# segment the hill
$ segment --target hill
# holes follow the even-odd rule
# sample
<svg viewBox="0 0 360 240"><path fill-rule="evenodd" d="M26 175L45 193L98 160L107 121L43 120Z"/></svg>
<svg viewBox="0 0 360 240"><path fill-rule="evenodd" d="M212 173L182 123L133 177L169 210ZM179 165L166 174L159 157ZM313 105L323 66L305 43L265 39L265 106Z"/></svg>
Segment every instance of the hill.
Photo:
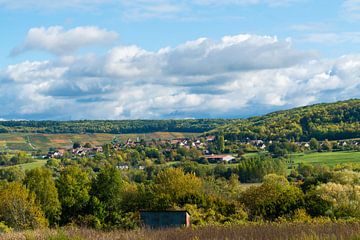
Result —
<svg viewBox="0 0 360 240"><path fill-rule="evenodd" d="M301 141L308 140L313 137L322 140L326 139L333 140L337 139L360 138L360 100L357 99L333 103L319 104L287 110L274 112L263 116L253 117L246 119L193 119L171 120L90 120L68 121L0 121L0 133L31 133L54 134L81 134L85 133L132 134L160 132L170 132L220 134L224 134L226 139L230 140L261 139L274 140L283 138Z"/></svg>
<svg viewBox="0 0 360 240"><path fill-rule="evenodd" d="M238 120L219 127L209 132L208 134L224 134L225 138L231 140L259 139L274 140L285 138L300 141L308 140L313 137L322 140L326 139L333 140L339 139L360 138L360 99L354 99L352 100L342 101L334 103L318 104L281 111L274 112L263 116L250 118L242 120Z"/></svg>
<svg viewBox="0 0 360 240"><path fill-rule="evenodd" d="M69 133L73 134L88 133L103 133L116 134L139 133L166 132L194 132L201 133L206 132L233 120L219 119L184 119L182 120L90 120L68 121L0 121L0 133L12 133L16 132L25 133L41 133L54 134L52 133L60 134Z"/></svg>
<svg viewBox="0 0 360 240"><path fill-rule="evenodd" d="M169 139L190 137L191 138L200 134L198 133L182 132L152 132L154 133L136 134L112 134L104 133L82 134L55 134L33 133L0 133L0 151L29 151L27 152L40 150L44 152L48 151L51 148L71 148L74 142L78 142L83 144L88 143L94 146L100 146L104 144L109 143L116 138L118 140L125 142L129 138L134 139L140 138L145 140L160 139Z"/></svg>

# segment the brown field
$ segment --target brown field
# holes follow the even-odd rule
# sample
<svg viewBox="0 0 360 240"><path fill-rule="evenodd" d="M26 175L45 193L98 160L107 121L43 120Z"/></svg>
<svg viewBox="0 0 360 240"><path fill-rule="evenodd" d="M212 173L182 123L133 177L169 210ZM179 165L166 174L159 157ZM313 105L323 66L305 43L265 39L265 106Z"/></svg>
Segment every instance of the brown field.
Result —
<svg viewBox="0 0 360 240"><path fill-rule="evenodd" d="M0 235L0 239L4 240L21 239L34 239L43 240L47 239L72 240L103 240L107 239L116 240L165 240L169 239L174 240L215 240L219 239L258 240L279 240L283 239L300 240L315 240L319 239L333 240L337 239L348 240L360 239L360 223L328 223L318 224L296 223L289 223L285 224L261 224L229 226L216 227L214 226L195 228L181 229L146 230L124 231L100 231L89 229L85 229L69 228L53 230L41 230L13 233Z"/></svg>
<svg viewBox="0 0 360 240"><path fill-rule="evenodd" d="M89 142L94 146L98 146L102 145L106 143L110 143L113 139L115 137L125 142L129 138L134 139L138 138L147 140L158 139L168 139L199 136L199 133L189 133L167 132L153 132L155 133L137 134L105 134L101 133L93 134L42 134L20 133L10 133L0 134L0 149L5 149L17 151L17 150L28 151L33 151L40 150L44 152L48 151L49 148L70 148L74 142L79 142L83 144Z"/></svg>

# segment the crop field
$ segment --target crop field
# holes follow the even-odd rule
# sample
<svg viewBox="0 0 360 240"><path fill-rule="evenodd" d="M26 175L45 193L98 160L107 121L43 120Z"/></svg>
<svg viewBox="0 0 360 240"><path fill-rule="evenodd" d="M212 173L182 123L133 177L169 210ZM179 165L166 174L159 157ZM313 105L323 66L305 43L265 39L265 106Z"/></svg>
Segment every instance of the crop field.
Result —
<svg viewBox="0 0 360 240"><path fill-rule="evenodd" d="M199 133L190 133L168 132L153 132L155 133L137 134L90 134L40 134L18 133L6 133L0 134L0 150L27 151L35 151L40 150L46 152L50 147L57 148L68 148L72 146L74 142L79 142L83 144L90 143L94 146L102 145L106 143L110 143L116 137L118 140L125 141L129 138L134 139L138 138L147 140L156 139L170 139L188 137L194 137L199 135Z"/></svg>
<svg viewBox="0 0 360 240"><path fill-rule="evenodd" d="M295 164L303 163L318 164L323 164L327 165L332 166L339 164L348 163L360 163L360 152L352 152L348 151L350 152L320 152L304 154L295 154L291 156L291 157Z"/></svg>

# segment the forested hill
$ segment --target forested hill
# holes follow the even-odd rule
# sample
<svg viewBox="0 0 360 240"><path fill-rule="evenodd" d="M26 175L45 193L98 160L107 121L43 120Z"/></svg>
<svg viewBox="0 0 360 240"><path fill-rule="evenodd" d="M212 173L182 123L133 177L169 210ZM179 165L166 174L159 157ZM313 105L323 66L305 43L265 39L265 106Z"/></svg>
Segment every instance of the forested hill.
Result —
<svg viewBox="0 0 360 240"><path fill-rule="evenodd" d="M360 138L360 99L324 104L319 104L282 111L275 112L259 117L254 117L244 120L240 120L221 126L209 133L214 134L224 133L226 139L235 140L245 140L246 138L255 139L261 139L274 140L284 138L298 140L308 140L313 137L322 140L327 139L332 140L339 139Z"/></svg>
<svg viewBox="0 0 360 240"><path fill-rule="evenodd" d="M41 133L110 133L114 134L125 133L138 133L161 132L197 132L202 133L210 130L227 123L234 121L235 120L215 119L189 119L185 120L111 120L107 121L103 120L93 120L71 121L0 121L0 133L22 132Z"/></svg>
<svg viewBox="0 0 360 240"><path fill-rule="evenodd" d="M314 137L320 140L327 139L331 140L335 139L360 138L360 99L352 100L326 104L319 104L282 111L275 112L259 117L254 117L246 119L230 120L232 119L195 119L173 120L91 120L69 121L0 121L0 133L24 132L39 133L110 133L114 134L125 133L173 132L193 132L213 134L223 133L226 139L232 140L259 139L267 139L271 140L283 138L298 140L307 140Z"/></svg>

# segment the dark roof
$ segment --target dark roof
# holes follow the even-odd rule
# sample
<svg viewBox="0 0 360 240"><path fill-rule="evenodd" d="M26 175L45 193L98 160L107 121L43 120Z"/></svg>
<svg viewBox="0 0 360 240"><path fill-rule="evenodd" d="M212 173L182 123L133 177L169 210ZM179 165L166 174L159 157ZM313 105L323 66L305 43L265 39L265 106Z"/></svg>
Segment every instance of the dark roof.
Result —
<svg viewBox="0 0 360 240"><path fill-rule="evenodd" d="M190 216L191 214L186 210L140 210L140 212L185 212L189 214Z"/></svg>

